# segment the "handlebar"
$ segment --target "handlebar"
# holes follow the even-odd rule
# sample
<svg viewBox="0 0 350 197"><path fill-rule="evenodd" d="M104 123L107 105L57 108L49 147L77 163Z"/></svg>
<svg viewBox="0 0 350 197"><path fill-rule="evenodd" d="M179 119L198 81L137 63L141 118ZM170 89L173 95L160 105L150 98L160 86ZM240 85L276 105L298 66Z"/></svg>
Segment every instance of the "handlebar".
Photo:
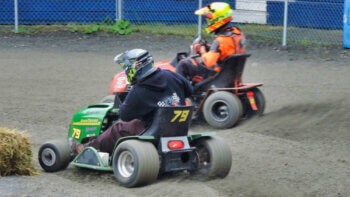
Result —
<svg viewBox="0 0 350 197"><path fill-rule="evenodd" d="M190 58L196 58L202 56L199 54L193 54L195 55L191 55Z"/></svg>
<svg viewBox="0 0 350 197"><path fill-rule="evenodd" d="M122 102L121 101L118 95L119 94L115 94L114 106L115 108L119 108Z"/></svg>

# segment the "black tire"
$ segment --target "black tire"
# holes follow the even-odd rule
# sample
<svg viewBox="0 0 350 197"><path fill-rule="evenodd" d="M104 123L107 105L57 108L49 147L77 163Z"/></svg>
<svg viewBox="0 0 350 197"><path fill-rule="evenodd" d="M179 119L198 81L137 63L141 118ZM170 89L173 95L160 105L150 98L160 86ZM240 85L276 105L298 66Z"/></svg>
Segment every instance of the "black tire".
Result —
<svg viewBox="0 0 350 197"><path fill-rule="evenodd" d="M205 119L208 124L216 128L222 129L231 127L235 125L240 119L242 115L243 111L242 103L238 97L232 93L224 91L220 91L212 94L208 97L204 103L203 109L202 111Z"/></svg>
<svg viewBox="0 0 350 197"><path fill-rule="evenodd" d="M149 184L153 182L157 179L160 167L159 155L154 145L149 142L145 142L137 140L127 140L118 145L113 157L113 171L116 178L120 184L126 187L134 187Z"/></svg>
<svg viewBox="0 0 350 197"><path fill-rule="evenodd" d="M38 154L38 159L41 166L45 171L50 172L57 172L57 171L65 169L69 164L71 160L70 148L69 148L67 140L53 140L45 143L40 147Z"/></svg>
<svg viewBox="0 0 350 197"><path fill-rule="evenodd" d="M108 95L106 96L102 99L101 99L100 103L114 103L115 97L115 95Z"/></svg>
<svg viewBox="0 0 350 197"><path fill-rule="evenodd" d="M218 177L223 178L227 176L230 171L232 163L232 154L229 146L221 139L215 136L212 137L200 139L193 145L196 147L197 163L197 169L191 173L198 174L205 177L209 178L214 178Z"/></svg>
<svg viewBox="0 0 350 197"><path fill-rule="evenodd" d="M247 97L245 104L247 106L243 107L245 108L245 115L247 118L256 117L254 116L259 116L263 115L265 108L265 98L262 92L257 88L255 88L250 91L253 91L254 95L255 102L257 106L258 110L256 111L255 111L251 108L250 103Z"/></svg>

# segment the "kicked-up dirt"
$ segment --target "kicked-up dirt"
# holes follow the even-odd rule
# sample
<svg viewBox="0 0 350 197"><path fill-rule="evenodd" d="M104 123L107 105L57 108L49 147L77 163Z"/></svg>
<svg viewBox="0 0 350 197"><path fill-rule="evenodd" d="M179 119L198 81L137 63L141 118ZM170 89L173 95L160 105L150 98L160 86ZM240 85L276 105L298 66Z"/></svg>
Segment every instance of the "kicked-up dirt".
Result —
<svg viewBox="0 0 350 197"><path fill-rule="evenodd" d="M203 123L194 123L189 131L196 132L214 131L230 145L233 159L231 171L226 178L204 181L183 172L160 177L155 183L143 187L128 189L120 186L112 173L83 170L70 166L66 170L55 173L47 173L42 170L37 160L37 151L45 141L57 138L66 138L72 115L82 107L97 102L108 93L109 83L115 73L122 70L112 61L115 55L128 49L141 48L148 49L157 61L172 59L178 51L187 51L192 40L178 36L167 36L135 34L127 36L114 36L103 34L89 36L67 32L59 32L35 35L0 35L0 125L6 127L14 127L28 132L32 136L34 155L33 163L42 175L35 176L0 177L0 196L240 196L256 197L269 196L330 196L335 197L350 196L350 52L342 49L309 49L294 47L283 49L278 46L261 43L251 43L247 48L252 55L247 62L243 82L265 82L261 89L265 95L267 103L265 115L255 119L242 121L232 129L216 130Z"/></svg>

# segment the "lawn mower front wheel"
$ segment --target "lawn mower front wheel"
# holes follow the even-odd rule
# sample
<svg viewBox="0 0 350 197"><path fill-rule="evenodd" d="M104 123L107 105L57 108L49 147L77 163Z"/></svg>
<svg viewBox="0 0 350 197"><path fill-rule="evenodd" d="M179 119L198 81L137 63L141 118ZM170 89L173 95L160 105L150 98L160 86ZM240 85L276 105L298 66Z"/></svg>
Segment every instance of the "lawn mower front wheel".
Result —
<svg viewBox="0 0 350 197"><path fill-rule="evenodd" d="M38 155L38 159L41 166L45 171L50 172L54 172L65 169L69 164L71 160L70 148L69 148L67 140L53 140L45 143L40 147Z"/></svg>

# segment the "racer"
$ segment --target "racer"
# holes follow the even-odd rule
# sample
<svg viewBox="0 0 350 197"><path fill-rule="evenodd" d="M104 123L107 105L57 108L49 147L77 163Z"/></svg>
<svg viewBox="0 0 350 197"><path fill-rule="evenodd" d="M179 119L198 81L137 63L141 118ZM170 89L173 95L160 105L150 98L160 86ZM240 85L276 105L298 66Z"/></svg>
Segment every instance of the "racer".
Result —
<svg viewBox="0 0 350 197"><path fill-rule="evenodd" d="M214 2L200 9L195 11L195 15L202 15L206 18L208 27L206 29L207 33L211 33L215 34L215 39L211 45L206 44L204 40L195 41L192 46L194 52L201 55L200 61L195 58L188 58L181 60L177 66L177 73L178 73L195 83L201 81L209 76L214 74L220 71L220 65L225 58L230 55L235 54L245 53L245 37L238 27L230 27L229 24L232 18L233 11L227 3L221 2Z"/></svg>
<svg viewBox="0 0 350 197"><path fill-rule="evenodd" d="M132 88L119 108L120 120L115 123L95 139L85 144L80 144L72 138L69 139L70 146L73 152L77 154L81 152L85 147L90 146L98 150L112 154L115 143L121 137L140 134L151 124L154 112L161 106L172 106L185 105L185 98L190 96L192 92L192 87L187 79L178 74L165 70L163 70L154 68L154 62L152 57L147 50L140 49L134 49L115 56L114 61L122 66L127 77L128 82L132 84Z"/></svg>

